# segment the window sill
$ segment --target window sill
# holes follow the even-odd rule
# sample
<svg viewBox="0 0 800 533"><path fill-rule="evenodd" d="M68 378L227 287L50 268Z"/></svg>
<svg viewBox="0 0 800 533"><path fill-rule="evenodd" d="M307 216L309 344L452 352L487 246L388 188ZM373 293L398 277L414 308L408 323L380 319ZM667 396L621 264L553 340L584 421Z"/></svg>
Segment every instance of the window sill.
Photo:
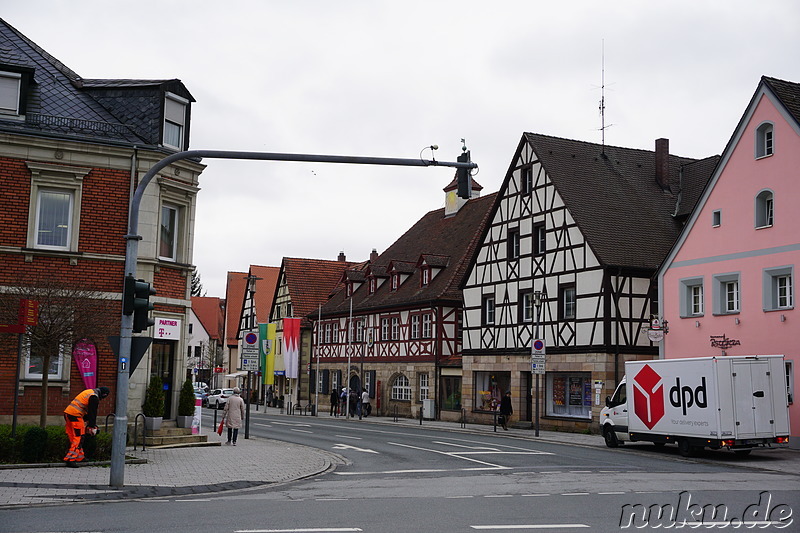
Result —
<svg viewBox="0 0 800 533"><path fill-rule="evenodd" d="M759 230L768 229L773 227L773 224L769 224L767 225L757 226L753 229Z"/></svg>

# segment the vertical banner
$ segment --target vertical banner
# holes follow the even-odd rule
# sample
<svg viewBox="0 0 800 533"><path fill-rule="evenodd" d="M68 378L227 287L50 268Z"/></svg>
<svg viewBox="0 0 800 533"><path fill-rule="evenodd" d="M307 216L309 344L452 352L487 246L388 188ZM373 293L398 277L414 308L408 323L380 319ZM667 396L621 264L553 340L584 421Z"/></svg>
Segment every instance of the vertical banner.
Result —
<svg viewBox="0 0 800 533"><path fill-rule="evenodd" d="M276 334L277 327L275 323L259 324L259 330L261 338L261 349L264 354L264 363L262 367L263 371L263 385L274 385L275 348Z"/></svg>
<svg viewBox="0 0 800 533"><path fill-rule="evenodd" d="M202 400L199 398L195 398L195 410L193 416L192 425L191 429L193 435L201 433L202 407Z"/></svg>
<svg viewBox="0 0 800 533"><path fill-rule="evenodd" d="M77 343L73 351L73 358L81 374L85 389L91 389L96 388L97 384L97 358L95 345L85 339Z"/></svg>
<svg viewBox="0 0 800 533"><path fill-rule="evenodd" d="M296 379L299 377L299 355L300 333L300 318L283 318L283 350L284 364L286 372L286 377Z"/></svg>

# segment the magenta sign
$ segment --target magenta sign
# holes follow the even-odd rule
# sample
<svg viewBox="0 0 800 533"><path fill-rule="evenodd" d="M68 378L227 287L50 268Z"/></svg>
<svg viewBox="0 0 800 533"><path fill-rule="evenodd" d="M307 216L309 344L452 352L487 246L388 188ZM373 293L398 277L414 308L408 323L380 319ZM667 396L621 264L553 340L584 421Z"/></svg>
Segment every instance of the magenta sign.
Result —
<svg viewBox="0 0 800 533"><path fill-rule="evenodd" d="M73 351L73 358L81 374L85 388L90 389L96 388L97 382L97 356L95 346L87 340L82 340L77 343Z"/></svg>

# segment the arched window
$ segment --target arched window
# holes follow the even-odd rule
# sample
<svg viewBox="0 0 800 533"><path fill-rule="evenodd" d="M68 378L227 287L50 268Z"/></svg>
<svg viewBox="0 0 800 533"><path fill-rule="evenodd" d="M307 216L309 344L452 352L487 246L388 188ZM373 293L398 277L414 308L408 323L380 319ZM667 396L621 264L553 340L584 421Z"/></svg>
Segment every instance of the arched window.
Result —
<svg viewBox="0 0 800 533"><path fill-rule="evenodd" d="M755 228L761 228L773 226L774 214L774 197L772 191L768 190L763 190L756 196L755 207Z"/></svg>
<svg viewBox="0 0 800 533"><path fill-rule="evenodd" d="M773 153L773 124L766 122L759 126L756 131L756 136L755 157L760 158L772 155Z"/></svg>
<svg viewBox="0 0 800 533"><path fill-rule="evenodd" d="M392 387L392 394L391 398L394 400L402 400L411 401L411 390L408 378L401 374L395 380Z"/></svg>

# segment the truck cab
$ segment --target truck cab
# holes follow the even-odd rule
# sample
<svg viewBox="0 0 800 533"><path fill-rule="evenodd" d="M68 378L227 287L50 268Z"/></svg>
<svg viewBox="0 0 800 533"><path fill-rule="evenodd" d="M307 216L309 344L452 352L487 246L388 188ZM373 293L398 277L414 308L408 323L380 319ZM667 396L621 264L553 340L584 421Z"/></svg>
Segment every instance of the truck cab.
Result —
<svg viewBox="0 0 800 533"><path fill-rule="evenodd" d="M600 417L601 430L607 446L612 448L617 447L628 438L628 407L626 389L626 380L624 377L617 387L613 395L605 398L605 407L601 410Z"/></svg>

